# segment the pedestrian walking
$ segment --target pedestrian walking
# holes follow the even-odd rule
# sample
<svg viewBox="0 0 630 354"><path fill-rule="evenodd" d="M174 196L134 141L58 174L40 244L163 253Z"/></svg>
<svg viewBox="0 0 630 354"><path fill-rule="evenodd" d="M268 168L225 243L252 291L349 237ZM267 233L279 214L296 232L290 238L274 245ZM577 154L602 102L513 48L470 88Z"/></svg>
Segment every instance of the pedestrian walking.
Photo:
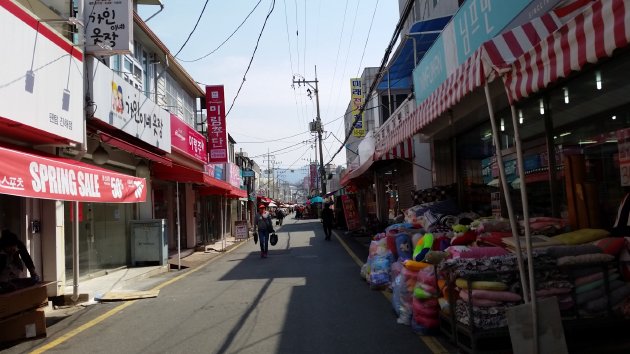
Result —
<svg viewBox="0 0 630 354"><path fill-rule="evenodd" d="M278 209L276 213L276 216L278 220L278 224L281 225L283 224L283 220L285 216L284 211L282 209Z"/></svg>
<svg viewBox="0 0 630 354"><path fill-rule="evenodd" d="M269 237L270 233L274 232L270 213L265 210L265 206L261 204L258 208L258 212L256 213L254 223L257 228L261 253L261 258L267 258L268 250L268 245Z"/></svg>
<svg viewBox="0 0 630 354"><path fill-rule="evenodd" d="M21 283L31 285L37 283L40 279L35 269L34 263L26 247L16 234L8 230L2 230L2 235L0 238L0 283L13 286L19 283L9 284L9 283L23 277L25 268L29 270L31 277L30 281L25 281Z"/></svg>
<svg viewBox="0 0 630 354"><path fill-rule="evenodd" d="M325 236L325 240L331 240L332 230L333 225L334 221L334 214L332 210L331 208L330 210L330 204L326 203L322 212L321 215Z"/></svg>

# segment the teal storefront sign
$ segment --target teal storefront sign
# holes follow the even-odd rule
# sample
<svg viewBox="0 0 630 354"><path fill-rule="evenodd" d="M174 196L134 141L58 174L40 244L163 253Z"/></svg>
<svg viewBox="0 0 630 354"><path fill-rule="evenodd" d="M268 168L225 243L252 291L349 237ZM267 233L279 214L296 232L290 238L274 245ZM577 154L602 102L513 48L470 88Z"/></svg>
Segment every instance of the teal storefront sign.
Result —
<svg viewBox="0 0 630 354"><path fill-rule="evenodd" d="M424 101L430 94L438 88L440 84L446 80L447 76L447 72L445 56L444 43L441 35L434 43L424 56L422 60L416 67L413 72L413 79L416 102L418 105Z"/></svg>

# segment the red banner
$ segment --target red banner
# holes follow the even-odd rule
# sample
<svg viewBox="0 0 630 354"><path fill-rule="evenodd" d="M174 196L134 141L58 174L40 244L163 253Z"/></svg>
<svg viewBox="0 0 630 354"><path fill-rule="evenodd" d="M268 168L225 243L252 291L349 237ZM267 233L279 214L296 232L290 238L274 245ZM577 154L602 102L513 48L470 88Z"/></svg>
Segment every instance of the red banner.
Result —
<svg viewBox="0 0 630 354"><path fill-rule="evenodd" d="M228 147L225 110L224 89L223 85L216 85L214 86L206 86L206 104L207 114L209 163L224 163L228 162Z"/></svg>
<svg viewBox="0 0 630 354"><path fill-rule="evenodd" d="M35 198L71 201L112 203L127 203L144 202L146 198L146 183L145 179L119 173L69 159L54 156L46 157L0 146L0 193Z"/></svg>
<svg viewBox="0 0 630 354"><path fill-rule="evenodd" d="M313 189L317 189L317 168L316 164L311 164L310 167L310 179L309 192L315 190Z"/></svg>
<svg viewBox="0 0 630 354"><path fill-rule="evenodd" d="M350 231L355 230L361 227L360 218L353 199L347 195L342 195L341 197L344 214L346 222L347 229Z"/></svg>
<svg viewBox="0 0 630 354"><path fill-rule="evenodd" d="M183 153L203 162L207 163L208 161L206 139L204 136L193 129L176 116L171 113L171 145Z"/></svg>

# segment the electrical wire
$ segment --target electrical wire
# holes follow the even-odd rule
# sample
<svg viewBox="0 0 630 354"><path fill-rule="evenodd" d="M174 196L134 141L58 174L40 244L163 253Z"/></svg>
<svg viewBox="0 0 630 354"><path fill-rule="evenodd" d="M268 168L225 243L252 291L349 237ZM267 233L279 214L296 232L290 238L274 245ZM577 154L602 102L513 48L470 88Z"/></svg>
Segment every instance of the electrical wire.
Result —
<svg viewBox="0 0 630 354"><path fill-rule="evenodd" d="M249 142L238 142L239 144L246 143L262 143L275 142L294 137L304 134L310 133L310 131L305 131L300 133L286 137L270 140L261 141ZM242 135L247 136L246 134L236 132L232 132L232 134L238 134Z"/></svg>
<svg viewBox="0 0 630 354"><path fill-rule="evenodd" d="M289 149L296 146L308 143L308 144L312 143L311 141L307 140L306 140L299 143L295 144L273 151L263 154L250 157L251 159L267 155L273 153L275 153Z"/></svg>
<svg viewBox="0 0 630 354"><path fill-rule="evenodd" d="M242 81L232 102L229 109L226 113L226 117L228 116L232 109L237 99L246 80L246 76L250 69L259 45L259 43L267 23L269 18L273 11L275 7L275 0L272 0L272 4L270 9L266 17L261 30L257 39L255 47L248 65L243 77Z"/></svg>
<svg viewBox="0 0 630 354"><path fill-rule="evenodd" d="M204 59L209 56L213 54L221 48L224 44L230 40L243 25L248 19L251 15L256 9L262 1L263 0L259 0L254 7L245 18L229 36L217 47L213 50L206 54L198 58L190 60L185 60L178 58L179 61L184 62L195 62Z"/></svg>
<svg viewBox="0 0 630 354"><path fill-rule="evenodd" d="M368 41L369 41L371 31L377 8L378 6L379 0L377 0L376 3L373 13L368 31L364 45L363 51L362 53L360 62L355 77L359 77L359 72L362 66L362 64Z"/></svg>
<svg viewBox="0 0 630 354"><path fill-rule="evenodd" d="M370 101L372 93L380 81L384 72L384 70L394 45L395 44L404 24L413 8L414 0L408 0L404 10L395 29L389 44L386 50L377 74L366 96L367 97L366 103ZM363 104L360 109L359 114L357 114L344 140L344 142L333 156L329 162L330 163L343 148L346 141L347 142L353 131L356 123L364 111L366 104Z"/></svg>
<svg viewBox="0 0 630 354"><path fill-rule="evenodd" d="M189 34L186 40L182 45L174 56L175 58L180 53L189 41L191 37L195 31L204 13L209 0L206 0L204 4L203 8L197 20L193 29Z"/></svg>

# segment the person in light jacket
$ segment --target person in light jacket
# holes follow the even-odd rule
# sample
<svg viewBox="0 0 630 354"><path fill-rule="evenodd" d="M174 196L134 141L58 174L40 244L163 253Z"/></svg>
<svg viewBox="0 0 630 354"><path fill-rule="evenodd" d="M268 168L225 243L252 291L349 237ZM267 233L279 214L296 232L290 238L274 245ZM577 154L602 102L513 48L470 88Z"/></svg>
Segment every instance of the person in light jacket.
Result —
<svg viewBox="0 0 630 354"><path fill-rule="evenodd" d="M265 210L265 206L261 204L258 208L258 211L255 216L254 223L256 226L258 234L261 253L261 258L267 258L268 250L269 234L274 232L270 213Z"/></svg>

